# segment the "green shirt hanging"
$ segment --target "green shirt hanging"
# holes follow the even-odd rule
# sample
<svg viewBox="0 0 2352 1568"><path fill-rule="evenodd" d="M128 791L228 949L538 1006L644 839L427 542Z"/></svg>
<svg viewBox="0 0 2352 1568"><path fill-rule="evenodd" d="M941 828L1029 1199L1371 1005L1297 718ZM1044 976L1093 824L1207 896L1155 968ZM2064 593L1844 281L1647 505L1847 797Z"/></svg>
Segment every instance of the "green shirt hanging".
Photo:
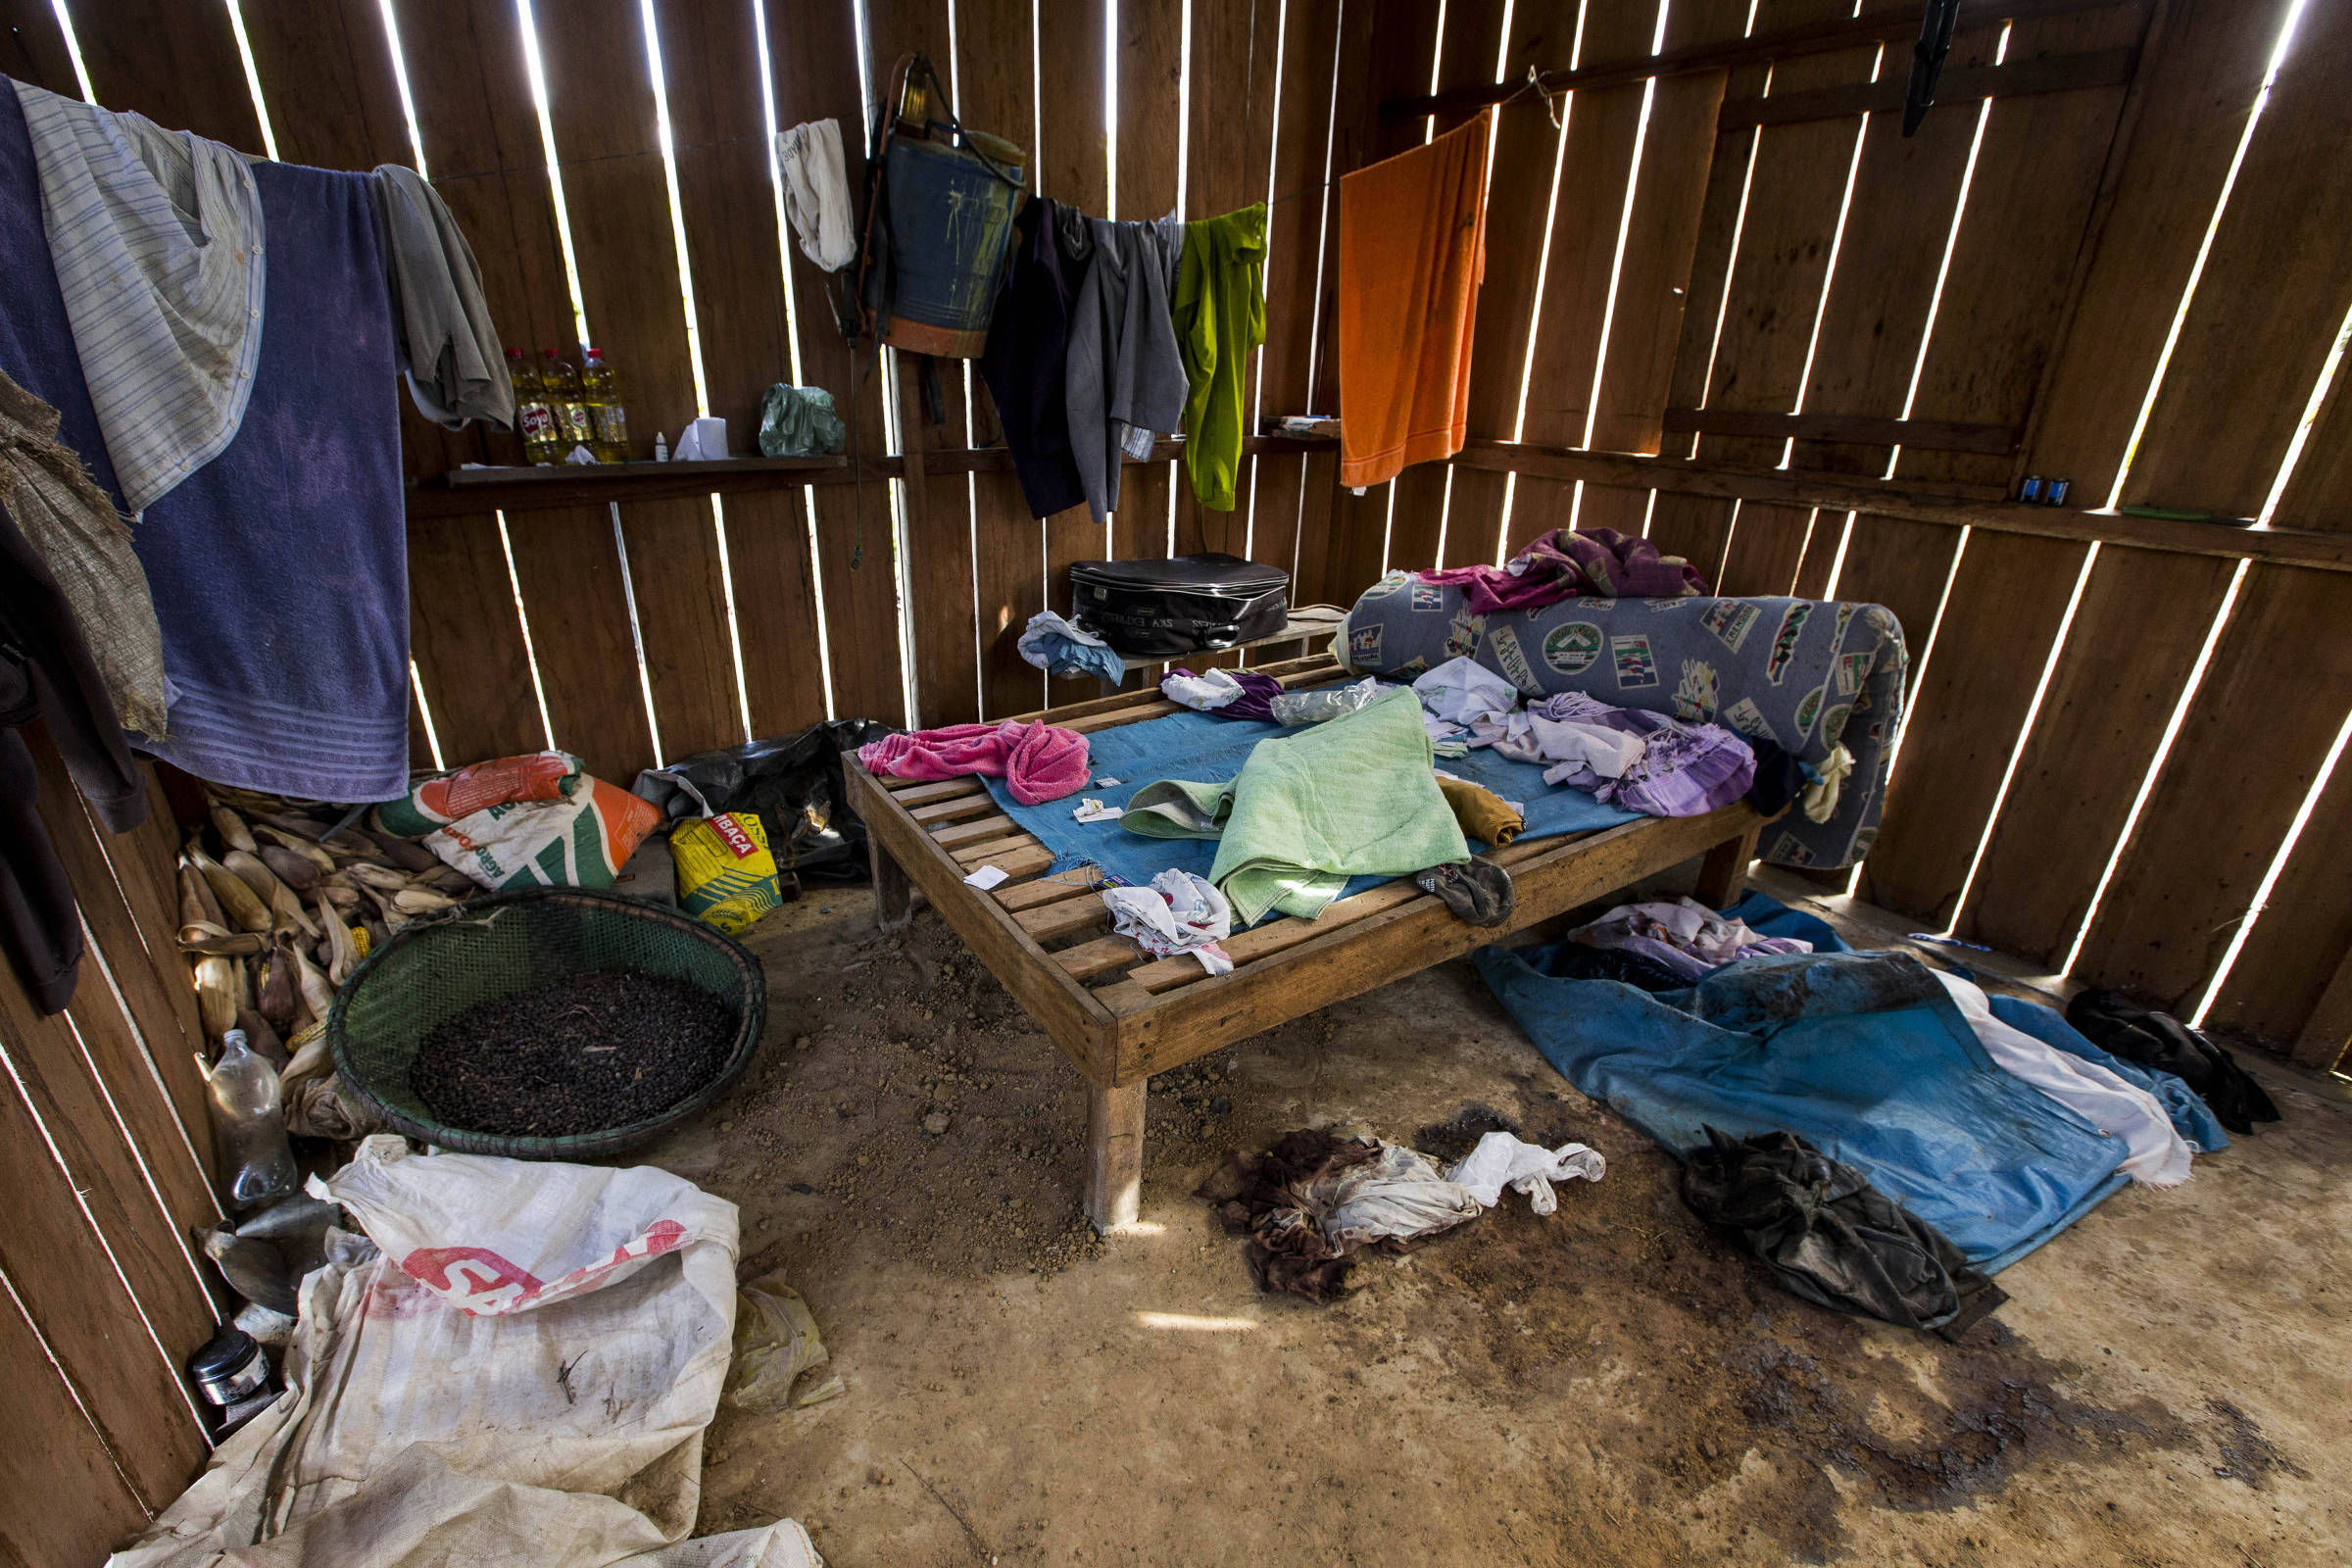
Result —
<svg viewBox="0 0 2352 1568"><path fill-rule="evenodd" d="M1229 512L1236 506L1236 483L1245 435L1245 368L1250 351L1264 342L1265 307L1262 285L1267 207L1260 203L1223 216L1187 224L1172 313L1190 387L1184 418L1184 460L1194 492L1205 508Z"/></svg>

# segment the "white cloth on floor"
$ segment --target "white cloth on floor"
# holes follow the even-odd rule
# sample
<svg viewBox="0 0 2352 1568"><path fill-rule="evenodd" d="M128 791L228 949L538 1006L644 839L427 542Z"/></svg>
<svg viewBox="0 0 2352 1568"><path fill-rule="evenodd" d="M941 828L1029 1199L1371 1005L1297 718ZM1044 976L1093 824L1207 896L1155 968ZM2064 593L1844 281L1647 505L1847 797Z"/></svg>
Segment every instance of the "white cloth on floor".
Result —
<svg viewBox="0 0 2352 1568"><path fill-rule="evenodd" d="M2131 1153L2118 1168L2144 1186L2170 1187L2189 1180L2193 1149L2180 1137L2156 1097L2127 1082L2102 1065L2061 1051L2005 1023L1992 1014L1984 991L1968 980L1939 969L1930 969L1953 999L1987 1053L2000 1067L2072 1109L2101 1131L2124 1141Z"/></svg>
<svg viewBox="0 0 2352 1568"><path fill-rule="evenodd" d="M1232 908L1226 897L1209 881L1190 872L1171 868L1156 875L1149 887L1115 886L1102 889L1102 899L1112 913L1115 933L1129 938L1156 957L1192 953L1211 976L1232 971L1234 962L1216 944L1231 933Z"/></svg>
<svg viewBox="0 0 2352 1568"><path fill-rule="evenodd" d="M1343 1252L1391 1238L1409 1239L1434 1234L1478 1217L1485 1209L1468 1190L1445 1178L1430 1159L1407 1147L1382 1142L1376 1159L1346 1168L1335 1185L1322 1223L1327 1242Z"/></svg>
<svg viewBox="0 0 2352 1568"><path fill-rule="evenodd" d="M853 210L846 175L846 164L839 122L826 118L776 132L776 153L784 183L787 214L805 254L824 271L835 271L852 262L857 251Z"/></svg>
<svg viewBox="0 0 2352 1568"><path fill-rule="evenodd" d="M1244 696L1247 689L1231 674L1220 668L1212 668L1201 674L1171 672L1160 681L1160 692L1170 700L1195 710L1211 711L1227 706Z"/></svg>
<svg viewBox="0 0 2352 1568"><path fill-rule="evenodd" d="M1486 1133L1472 1152L1446 1173L1447 1180L1466 1189L1486 1208L1497 1204L1505 1185L1529 1198L1532 1212L1546 1216L1556 1210L1557 1201L1550 1183L1572 1179L1599 1182L1605 1173L1605 1157L1586 1145L1571 1143L1550 1151L1501 1130Z"/></svg>

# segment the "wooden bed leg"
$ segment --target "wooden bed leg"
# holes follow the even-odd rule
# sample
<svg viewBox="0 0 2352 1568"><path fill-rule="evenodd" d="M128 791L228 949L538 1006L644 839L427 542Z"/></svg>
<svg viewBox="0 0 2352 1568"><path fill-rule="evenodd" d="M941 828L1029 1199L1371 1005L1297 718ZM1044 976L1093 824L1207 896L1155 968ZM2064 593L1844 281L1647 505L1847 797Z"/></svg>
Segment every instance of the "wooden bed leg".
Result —
<svg viewBox="0 0 2352 1568"><path fill-rule="evenodd" d="M1711 909L1721 910L1739 900L1744 890L1747 868L1755 857L1763 825L1759 823L1735 840L1728 840L1709 850L1703 858L1694 897Z"/></svg>
<svg viewBox="0 0 2352 1568"><path fill-rule="evenodd" d="M1133 1223L1139 1217L1147 1080L1107 1089L1089 1084L1085 1213L1099 1233Z"/></svg>
<svg viewBox="0 0 2352 1568"><path fill-rule="evenodd" d="M886 932L902 929L911 920L916 888L898 863L883 847L879 838L868 833L869 858L875 903L875 914L878 928Z"/></svg>

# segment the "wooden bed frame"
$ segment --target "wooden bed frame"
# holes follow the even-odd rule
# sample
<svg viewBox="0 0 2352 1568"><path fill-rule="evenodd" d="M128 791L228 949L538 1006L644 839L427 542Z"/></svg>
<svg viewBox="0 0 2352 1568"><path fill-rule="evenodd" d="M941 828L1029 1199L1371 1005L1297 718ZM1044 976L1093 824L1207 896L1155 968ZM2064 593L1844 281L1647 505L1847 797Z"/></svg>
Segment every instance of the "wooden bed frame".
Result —
<svg viewBox="0 0 2352 1568"><path fill-rule="evenodd" d="M1765 818L1744 801L1699 817L1653 818L1509 846L1493 855L1514 877L1516 912L1501 928L1470 927L1405 878L1340 900L1314 921L1284 916L1238 934L1221 944L1236 963L1231 973L1211 978L1191 956L1152 960L1128 939L1109 934L1109 912L1081 874L1043 875L1055 857L1003 812L977 778L908 784L875 778L847 757L851 800L869 834L878 924L887 931L906 925L918 890L1077 1066L1090 1090L1085 1209L1100 1230L1132 1223L1138 1214L1148 1079L1230 1043L1404 977L1703 855L1698 898L1719 908L1739 898ZM1087 732L1180 710L1152 690L1021 715ZM1287 686L1314 685L1339 673L1330 656L1263 666ZM1008 880L984 893L961 880L983 864L1004 869Z"/></svg>

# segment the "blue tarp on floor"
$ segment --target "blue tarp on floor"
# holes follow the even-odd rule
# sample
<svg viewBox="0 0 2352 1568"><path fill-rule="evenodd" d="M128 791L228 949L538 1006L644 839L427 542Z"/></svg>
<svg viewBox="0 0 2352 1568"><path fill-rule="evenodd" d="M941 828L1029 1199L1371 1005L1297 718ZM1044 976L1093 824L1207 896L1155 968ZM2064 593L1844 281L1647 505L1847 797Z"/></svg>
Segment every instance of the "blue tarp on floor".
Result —
<svg viewBox="0 0 2352 1568"><path fill-rule="evenodd" d="M1547 1058L1585 1094L1606 1102L1678 1155L1703 1142L1706 1124L1740 1137L1783 1128L1800 1134L1833 1157L1860 1167L1880 1189L1945 1233L1973 1263L1990 1273L2048 1240L2127 1180L2116 1168L2128 1151L2072 1110L1995 1066L1943 988L1908 954L1813 954L1761 957L1724 966L1688 990L1652 995L1617 981L1558 979L1542 971L1543 949L1524 955L1490 946L1474 956L1490 987Z"/></svg>

